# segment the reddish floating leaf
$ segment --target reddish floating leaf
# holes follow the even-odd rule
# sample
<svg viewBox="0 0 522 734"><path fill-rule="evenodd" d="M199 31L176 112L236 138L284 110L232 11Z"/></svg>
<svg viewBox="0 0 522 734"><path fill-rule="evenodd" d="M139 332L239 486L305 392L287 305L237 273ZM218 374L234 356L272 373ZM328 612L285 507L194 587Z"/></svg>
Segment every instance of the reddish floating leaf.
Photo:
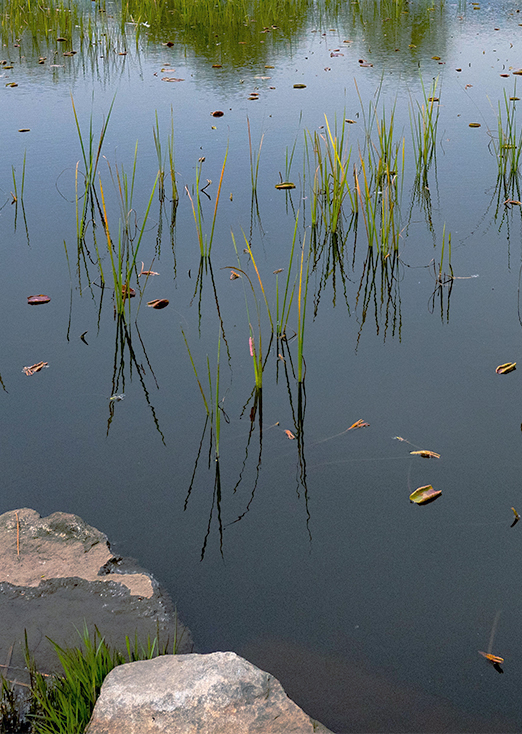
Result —
<svg viewBox="0 0 522 734"><path fill-rule="evenodd" d="M45 367L48 367L48 363L46 362L41 361L41 362L35 364L29 367L23 367L23 372L28 376L30 376L37 372L38 372Z"/></svg>
<svg viewBox="0 0 522 734"><path fill-rule="evenodd" d="M37 295L36 295L28 297L27 300L29 305L37 305L47 303L51 300L49 296L41 294Z"/></svg>
<svg viewBox="0 0 522 734"><path fill-rule="evenodd" d="M169 300L165 299L155 299L147 303L148 306L157 309L162 309L168 306L169 304Z"/></svg>
<svg viewBox="0 0 522 734"><path fill-rule="evenodd" d="M291 430L285 429L285 431L284 431L288 439L291 440L295 439L295 435L290 431Z"/></svg>

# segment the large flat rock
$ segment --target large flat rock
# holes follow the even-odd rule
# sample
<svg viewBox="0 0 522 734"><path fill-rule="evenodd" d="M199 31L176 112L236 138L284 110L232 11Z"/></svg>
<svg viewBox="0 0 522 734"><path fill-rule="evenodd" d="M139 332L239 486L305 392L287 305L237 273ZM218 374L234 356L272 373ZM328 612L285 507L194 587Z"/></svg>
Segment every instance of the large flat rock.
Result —
<svg viewBox="0 0 522 734"><path fill-rule="evenodd" d="M117 667L105 679L86 734L203 734L312 734L316 732L329 733L325 727L314 721L287 696L279 682L272 676L232 652L218 652L204 655L197 654L166 656L147 661L134 662Z"/></svg>
<svg viewBox="0 0 522 734"><path fill-rule="evenodd" d="M25 631L38 668L43 672L51 672L57 669L56 656L47 637L62 645L77 645L85 625L92 631L96 625L109 644L125 649L126 634L134 641L136 635L143 646L158 633L161 645L169 643L171 650L175 639L181 652L191 652L193 648L190 632L176 617L171 600L151 574L138 567L134 561L113 556L107 537L75 515L57 512L43 519L35 510L24 508L5 513L0 518L0 671L12 679L27 682L24 673L23 643Z"/></svg>

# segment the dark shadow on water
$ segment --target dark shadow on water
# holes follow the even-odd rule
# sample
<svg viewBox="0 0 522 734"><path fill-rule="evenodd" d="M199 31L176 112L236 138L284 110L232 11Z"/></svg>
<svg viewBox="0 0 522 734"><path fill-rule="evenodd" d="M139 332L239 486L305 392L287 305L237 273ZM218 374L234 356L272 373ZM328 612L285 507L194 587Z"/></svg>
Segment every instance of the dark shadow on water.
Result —
<svg viewBox="0 0 522 734"><path fill-rule="evenodd" d="M161 430L155 410L150 400L150 396L145 381L147 371L142 362L138 361L138 356L133 346L131 329L127 324L123 315L117 315L116 320L115 349L113 371L111 386L111 396L113 396L109 401L109 414L107 424L107 436L116 413L117 405L120 401L115 397L125 393L126 385L126 380L132 381L133 373L137 374L141 386L156 429L160 436L163 444L166 445L164 434ZM158 385L137 326L136 332L142 349L143 355L158 389Z"/></svg>

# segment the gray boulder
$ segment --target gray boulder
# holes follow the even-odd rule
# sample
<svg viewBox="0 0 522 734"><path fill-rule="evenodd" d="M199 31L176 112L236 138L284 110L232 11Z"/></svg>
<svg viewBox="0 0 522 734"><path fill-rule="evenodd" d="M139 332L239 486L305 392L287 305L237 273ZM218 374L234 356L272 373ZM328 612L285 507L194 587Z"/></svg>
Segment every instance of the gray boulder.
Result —
<svg viewBox="0 0 522 734"><path fill-rule="evenodd" d="M27 685L28 680L23 651L25 635L39 671L47 673L59 670L57 656L47 637L64 646L78 646L85 624L92 634L95 625L109 644L125 652L127 634L134 645L135 636L143 647L158 634L160 646L166 646L171 650L176 639L178 652L192 653L193 644L190 632L178 619L170 599L151 574L139 567L133 560L113 556L106 535L72 514L57 512L45 518L29 507L0 514L0 672L13 681Z"/></svg>
<svg viewBox="0 0 522 734"><path fill-rule="evenodd" d="M232 734L311 734L315 732L328 733L327 729L313 720L288 698L281 685L275 678L232 652L216 652L209 654L168 655L151 660L125 664L113 670L105 680L86 734Z"/></svg>

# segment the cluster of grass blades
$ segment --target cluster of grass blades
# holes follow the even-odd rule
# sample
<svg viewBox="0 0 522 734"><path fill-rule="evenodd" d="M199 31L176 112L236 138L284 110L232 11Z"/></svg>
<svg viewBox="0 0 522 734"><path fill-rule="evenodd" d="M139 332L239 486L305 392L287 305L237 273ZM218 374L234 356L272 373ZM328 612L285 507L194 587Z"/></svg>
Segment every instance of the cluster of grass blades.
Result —
<svg viewBox="0 0 522 734"><path fill-rule="evenodd" d="M196 179L193 198L187 185L185 189L191 203L197 234L201 260L208 261L210 257L212 246L219 202L228 153L228 145L227 145L219 181L215 202L211 228L209 236L205 235L203 224L203 214L200 194L207 186L201 187L201 176L202 166L205 159L201 157L196 166ZM212 181L207 181L208 186Z"/></svg>
<svg viewBox="0 0 522 734"><path fill-rule="evenodd" d="M134 640L126 635L124 651L108 645L96 626L91 634L85 624L83 630L79 635L79 645L65 648L49 640L56 653L62 672L51 675L39 672L29 649L26 635L24 652L27 671L29 675L29 685L23 684L27 694L21 698L17 695L14 684L0 675L0 732L7 734L26 732L33 734L82 734L90 719L104 680L110 671L124 663L151 659L157 656L176 653L178 640L160 644L159 631L152 640L149 636L143 645L135 633Z"/></svg>
<svg viewBox="0 0 522 734"><path fill-rule="evenodd" d="M107 160L107 169L115 191L120 211L117 239L111 234L106 195L99 166L103 145L115 99L113 98L107 115L104 120L97 143L93 130L93 117L91 113L88 137L83 136L73 99L73 112L81 149L84 168L80 179L79 163L76 167L75 190L77 241L77 267L81 285L81 265L88 272L88 262L92 261L86 235L91 232L98 277L103 287L107 282L107 274L104 270L103 262L108 254L114 290L115 313L123 316L133 294L130 283L133 273L137 275L136 263L161 170L156 177L142 218L139 224L134 204L134 191L136 176L138 147L136 143L130 174L122 165L113 167ZM97 221L101 224L105 238L105 247L101 247L96 234Z"/></svg>

